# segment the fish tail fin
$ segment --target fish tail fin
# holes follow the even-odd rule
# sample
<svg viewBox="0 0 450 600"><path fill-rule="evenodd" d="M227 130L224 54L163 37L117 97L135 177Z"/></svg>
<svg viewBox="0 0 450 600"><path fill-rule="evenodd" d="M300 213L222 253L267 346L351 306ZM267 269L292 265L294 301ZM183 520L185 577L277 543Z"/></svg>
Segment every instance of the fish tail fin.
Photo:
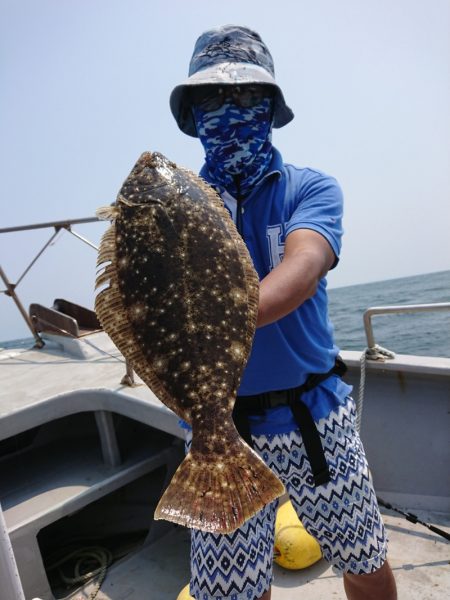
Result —
<svg viewBox="0 0 450 600"><path fill-rule="evenodd" d="M226 448L234 448L225 457L223 453L202 453L193 449L187 454L177 470L159 502L155 512L155 519L165 519L187 527L215 533L229 533L235 530L266 505L283 494L285 490L283 484L261 459L242 439L237 432Z"/></svg>

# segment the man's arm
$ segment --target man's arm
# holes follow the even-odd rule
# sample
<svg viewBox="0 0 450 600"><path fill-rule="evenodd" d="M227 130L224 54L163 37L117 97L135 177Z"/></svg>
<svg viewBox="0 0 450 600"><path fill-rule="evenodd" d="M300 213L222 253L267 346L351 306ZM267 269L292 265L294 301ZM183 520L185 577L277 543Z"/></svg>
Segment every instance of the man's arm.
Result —
<svg viewBox="0 0 450 600"><path fill-rule="evenodd" d="M335 262L335 255L330 245L322 235L313 230L305 229L299 229L290 233L286 238L284 258L281 263L270 272L260 283L260 293L257 328L276 321L290 313L306 300L315 294L320 279L325 275Z"/></svg>

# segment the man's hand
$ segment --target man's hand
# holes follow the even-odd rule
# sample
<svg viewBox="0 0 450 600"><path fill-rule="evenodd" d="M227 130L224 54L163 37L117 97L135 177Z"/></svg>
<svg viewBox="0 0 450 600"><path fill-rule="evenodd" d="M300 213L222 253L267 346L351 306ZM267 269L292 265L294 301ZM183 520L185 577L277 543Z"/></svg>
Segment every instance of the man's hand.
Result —
<svg viewBox="0 0 450 600"><path fill-rule="evenodd" d="M320 279L324 277L335 261L336 257L328 241L320 234L313 230L305 229L298 229L289 234L286 239L284 257L281 263L270 272L260 283L260 293L257 328L274 322L287 315L309 298L315 294Z"/></svg>

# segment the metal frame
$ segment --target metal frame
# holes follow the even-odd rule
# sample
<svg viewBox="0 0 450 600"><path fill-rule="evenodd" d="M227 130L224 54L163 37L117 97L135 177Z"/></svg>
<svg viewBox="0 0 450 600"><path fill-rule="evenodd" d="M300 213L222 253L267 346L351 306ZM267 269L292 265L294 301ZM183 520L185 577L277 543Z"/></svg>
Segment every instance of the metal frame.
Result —
<svg viewBox="0 0 450 600"><path fill-rule="evenodd" d="M40 257L58 235L62 229L67 231L97 251L99 249L87 239L72 230L72 225L77 224L90 223L99 221L98 217L90 217L78 219L69 219L62 221L56 221L12 227L0 228L0 234L32 230L48 228L56 229L49 239L39 251L15 283L10 281L2 267L0 265L0 277L4 282L6 289L0 292L12 298L30 330L36 342L36 346L40 348L44 346L44 342L34 326L34 325L18 296L15 290Z"/></svg>
<svg viewBox="0 0 450 600"><path fill-rule="evenodd" d="M40 257L62 230L66 231L98 252L98 247L86 238L73 230L72 226L78 224L84 224L98 222L101 220L96 217L88 217L86 218L70 219L19 226L0 228L0 234L50 228L55 228L49 239L39 251L15 283L10 281L2 267L0 265L0 277L6 286L6 290L0 290L0 292L12 298L22 316L31 332L35 340L35 348L42 348L45 344L44 340L40 336L16 292L17 287L35 264ZM134 380L134 374L131 366L126 360L126 373L121 383L132 386L135 385Z"/></svg>
<svg viewBox="0 0 450 600"><path fill-rule="evenodd" d="M371 320L373 316L385 314L398 314L405 313L428 312L446 311L450 310L450 302L446 302L442 303L425 304L409 305L390 305L386 306L372 307L366 310L363 316L364 326L367 340L368 348L371 349L376 347Z"/></svg>
<svg viewBox="0 0 450 600"><path fill-rule="evenodd" d="M51 237L37 254L19 278L16 283L11 282L0 265L0 277L6 285L6 289L1 291L12 298L34 337L36 341L36 346L40 348L44 346L44 342L35 328L33 323L15 291L17 287L36 262L62 229L67 231L97 251L97 246L79 234L72 230L72 225L91 223L101 221L96 217L86 217L88 218L70 219L4 228L0 228L0 234L47 228L54 228L55 230ZM436 303L432 304L402 305L371 307L364 312L363 319L368 348L373 350L376 346L371 319L374 315L393 314L450 310L450 303ZM132 368L127 364L127 372L122 383L128 383L132 385Z"/></svg>

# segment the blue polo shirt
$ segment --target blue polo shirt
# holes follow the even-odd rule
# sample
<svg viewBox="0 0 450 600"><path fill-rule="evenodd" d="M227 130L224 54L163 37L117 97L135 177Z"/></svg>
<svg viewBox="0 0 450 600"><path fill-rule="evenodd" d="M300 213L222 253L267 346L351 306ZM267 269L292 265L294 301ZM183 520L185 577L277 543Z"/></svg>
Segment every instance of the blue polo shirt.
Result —
<svg viewBox="0 0 450 600"><path fill-rule="evenodd" d="M250 195L238 203L227 191L218 188L225 205L236 223L239 210L240 231L261 280L283 259L285 240L289 233L298 229L310 229L318 232L328 241L335 255L337 264L341 247L343 202L342 192L335 179L317 170L284 164L280 153L274 148L270 169ZM240 384L239 395L251 395L259 393L296 387L302 384L310 373L326 373L333 367L338 350L333 339L333 328L328 317L326 281L323 277L314 296L288 315L276 322L257 329L251 353ZM316 422L340 404L344 404L351 388L339 378L332 376L315 389L303 395L302 399L308 406ZM266 418L253 417L252 433L286 432L292 429L293 419L288 407L278 407L267 412ZM214 187L215 182L208 178L208 172L205 165L199 174Z"/></svg>

